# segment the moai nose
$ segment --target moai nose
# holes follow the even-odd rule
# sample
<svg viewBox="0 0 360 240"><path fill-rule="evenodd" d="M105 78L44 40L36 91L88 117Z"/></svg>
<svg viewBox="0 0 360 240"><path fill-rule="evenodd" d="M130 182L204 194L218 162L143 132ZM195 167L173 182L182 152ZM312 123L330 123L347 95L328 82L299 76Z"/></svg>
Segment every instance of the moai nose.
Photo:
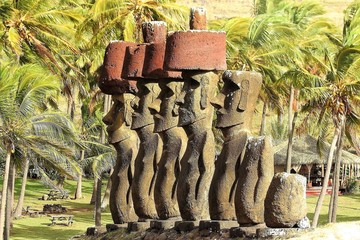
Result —
<svg viewBox="0 0 360 240"><path fill-rule="evenodd" d="M139 106L139 101L140 99L137 95L131 102L130 104L131 106L134 110L138 108Z"/></svg>
<svg viewBox="0 0 360 240"><path fill-rule="evenodd" d="M103 117L102 121L107 125L112 125L114 122L113 111L113 109L114 111L113 106L108 113Z"/></svg>
<svg viewBox="0 0 360 240"><path fill-rule="evenodd" d="M185 100L184 102L185 94L185 92L181 92L175 102L177 104L175 105L180 105L184 104Z"/></svg>
<svg viewBox="0 0 360 240"><path fill-rule="evenodd" d="M221 93L219 93L216 97L210 100L211 105L213 105L216 109L220 109L224 107L224 103L225 95Z"/></svg>
<svg viewBox="0 0 360 240"><path fill-rule="evenodd" d="M158 113L160 112L161 100L159 99L155 99L155 101L150 104L149 107L151 113L153 114Z"/></svg>

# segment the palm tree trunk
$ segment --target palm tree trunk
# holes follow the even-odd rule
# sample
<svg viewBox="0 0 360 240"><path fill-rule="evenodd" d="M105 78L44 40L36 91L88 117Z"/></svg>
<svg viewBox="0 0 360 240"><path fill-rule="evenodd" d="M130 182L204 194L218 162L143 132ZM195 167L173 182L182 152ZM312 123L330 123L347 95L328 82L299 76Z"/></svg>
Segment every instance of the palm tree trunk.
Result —
<svg viewBox="0 0 360 240"><path fill-rule="evenodd" d="M288 173L290 173L291 169L291 162L292 152L293 134L294 132L293 131L295 124L293 124L295 121L296 115L295 117L296 111L294 114L294 118L292 112L293 112L294 94L295 93L293 85L291 85L290 90L289 104L288 113L288 143L286 159L286 167L285 171Z"/></svg>
<svg viewBox="0 0 360 240"><path fill-rule="evenodd" d="M101 205L101 209L105 209L108 206L110 197L110 193L112 185L111 175L113 174L114 170L113 166L110 171L109 178L108 180L106 189L104 195Z"/></svg>
<svg viewBox="0 0 360 240"><path fill-rule="evenodd" d="M77 199L83 198L82 197L82 171L78 174L77 185L77 186L74 198ZM82 162L84 159L85 151L83 150L81 150L81 156L80 161Z"/></svg>
<svg viewBox="0 0 360 240"><path fill-rule="evenodd" d="M317 202L316 206L312 223L312 227L315 228L317 227L319 217L321 209L325 194L327 190L328 183L332 164L333 157L337 141L339 137L340 133L340 127L336 127L334 134L327 161L327 166L324 178L324 182L318 199Z"/></svg>
<svg viewBox="0 0 360 240"><path fill-rule="evenodd" d="M13 181L14 183L14 172L15 166L14 162L10 162L9 173L9 179L7 187L7 196L8 196L6 200L6 210L5 214L6 214L5 218L5 222L4 239L6 240L10 239L10 232L12 221L12 214L13 198L12 198L14 190L13 188L14 186Z"/></svg>
<svg viewBox="0 0 360 240"><path fill-rule="evenodd" d="M26 187L27 181L27 175L29 167L29 162L30 162L28 158L25 161L25 165L23 171L22 183L21 188L19 199L14 213L14 217L17 218L21 216L22 215L22 211L24 200Z"/></svg>
<svg viewBox="0 0 360 240"><path fill-rule="evenodd" d="M3 237L4 233L5 216L6 204L7 194L7 190L9 175L10 161L12 152L12 148L11 147L12 143L5 143L7 151L5 167L4 174L3 184L1 200L0 215L0 239Z"/></svg>
<svg viewBox="0 0 360 240"><path fill-rule="evenodd" d="M97 181L97 190L96 194L95 211L95 225L96 227L100 227L101 225L101 190L102 180L100 176Z"/></svg>
<svg viewBox="0 0 360 240"><path fill-rule="evenodd" d="M267 104L265 100L264 102L262 114L262 117L260 131L260 136L263 136L265 133L266 122L266 118Z"/></svg>
<svg viewBox="0 0 360 240"><path fill-rule="evenodd" d="M328 222L330 223L332 218L333 208L334 196L336 192L335 189L335 178L337 173L336 172L336 168L334 168L333 173L332 184L333 182L332 187L332 191L331 193L329 206L328 211ZM336 153L335 154L336 156Z"/></svg>
<svg viewBox="0 0 360 240"><path fill-rule="evenodd" d="M290 131L288 135L288 143L286 159L286 172L289 173L290 173L291 169L292 159L292 149L294 133L296 121L298 114L297 110L294 114L292 121L292 125Z"/></svg>
<svg viewBox="0 0 360 240"><path fill-rule="evenodd" d="M338 140L338 146L336 150L335 165L336 175L334 175L333 194L333 205L331 215L329 211L329 214L331 217L330 222L336 222L336 218L338 201L338 194L340 186L340 169L341 157L343 145L343 141L345 129L345 118L346 117L342 116L341 123L340 128L341 126L341 131L340 136Z"/></svg>
<svg viewBox="0 0 360 240"><path fill-rule="evenodd" d="M96 200L97 187L98 179L95 175L94 178L93 189L91 198L90 203L91 205L95 204Z"/></svg>

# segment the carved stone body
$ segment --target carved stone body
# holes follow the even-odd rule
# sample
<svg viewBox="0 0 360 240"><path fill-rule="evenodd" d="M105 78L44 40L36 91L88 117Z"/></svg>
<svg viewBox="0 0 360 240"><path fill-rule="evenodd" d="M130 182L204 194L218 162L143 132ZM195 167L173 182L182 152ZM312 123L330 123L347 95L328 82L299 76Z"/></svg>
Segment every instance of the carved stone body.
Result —
<svg viewBox="0 0 360 240"><path fill-rule="evenodd" d="M213 113L213 108L210 104L209 99L214 97L218 80L218 76L212 72L188 72L189 76L185 76L185 81L183 89L176 103L180 105L179 112L179 125L184 128L188 137L188 141L186 150L184 156L181 161L181 171L179 177L178 189L177 194L180 212L183 220L192 220L209 219L208 202L209 187L214 168L215 151L214 144L214 136L211 129Z"/></svg>
<svg viewBox="0 0 360 240"><path fill-rule="evenodd" d="M154 199L154 186L157 173L157 165L161 156L162 146L162 142L159 135L153 132L154 130L154 120L149 110L149 106L156 98L160 90L156 83L145 82L145 80L138 80L137 85L139 90L136 97L133 102L134 111L132 120L133 120L131 128L136 130L140 140L139 152L135 160L135 165L133 182L132 187L132 194L135 212L140 219L154 219L158 218L156 211Z"/></svg>
<svg viewBox="0 0 360 240"><path fill-rule="evenodd" d="M260 224L264 223L264 208L266 195L274 173L274 162L272 148L270 140L264 137L249 138L243 162L240 164L239 179L235 195L235 204L237 220L240 225L246 225L244 226Z"/></svg>
<svg viewBox="0 0 360 240"><path fill-rule="evenodd" d="M134 95L125 93L121 95L113 95L114 104L103 120L108 126L107 130L109 137L109 141L115 148L117 152L117 158L113 173L111 176L112 184L109 203L112 218L115 224L119 224L136 220L131 194L131 183L133 176L134 162L138 149L138 139L135 131L130 129L131 121L131 114L132 110L130 106L130 102Z"/></svg>
<svg viewBox="0 0 360 240"><path fill-rule="evenodd" d="M215 172L210 186L209 203L210 216L212 220L236 220L235 205L234 200L236 188L239 176L239 167L241 163L245 147L250 134L249 130L258 95L261 87L261 74L253 72L234 71L226 70L223 75L224 86L221 91L211 103L217 108L217 120L216 127L222 130L224 138L223 148L215 164Z"/></svg>
<svg viewBox="0 0 360 240"><path fill-rule="evenodd" d="M211 182L209 196L209 206L210 216L212 220L236 220L235 204L234 200L237 183L239 176L239 168L243 155L243 150L246 146L249 133L246 131L239 129L239 126L235 126L228 129L222 129L224 136L226 136L221 153L215 163L215 171Z"/></svg>
<svg viewBox="0 0 360 240"><path fill-rule="evenodd" d="M178 119L178 106L174 104L177 97L181 90L182 82L170 81L167 78L159 81L159 84L161 91L157 99L151 104L150 109L154 116L155 123L155 127L154 131L159 133L164 144L161 157L158 166L158 172L156 180L154 193L156 209L160 219L167 219L178 216L180 215L178 207L176 192L177 188L178 177L180 170L180 160L184 154L186 147L187 137L183 128L177 127Z"/></svg>

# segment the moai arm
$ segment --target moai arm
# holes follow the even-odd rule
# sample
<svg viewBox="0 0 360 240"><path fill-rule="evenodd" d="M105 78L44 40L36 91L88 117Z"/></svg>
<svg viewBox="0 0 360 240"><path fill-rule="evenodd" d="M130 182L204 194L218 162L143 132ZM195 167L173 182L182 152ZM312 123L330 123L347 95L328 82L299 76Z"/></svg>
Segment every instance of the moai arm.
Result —
<svg viewBox="0 0 360 240"><path fill-rule="evenodd" d="M270 184L270 178L271 180L274 175L274 154L273 154L271 141L269 137L265 137L264 142L263 152L263 156L259 162L259 173L257 185L255 188L255 193L254 197L255 201L255 204L259 204L265 201L263 197L267 195L263 193L266 192Z"/></svg>

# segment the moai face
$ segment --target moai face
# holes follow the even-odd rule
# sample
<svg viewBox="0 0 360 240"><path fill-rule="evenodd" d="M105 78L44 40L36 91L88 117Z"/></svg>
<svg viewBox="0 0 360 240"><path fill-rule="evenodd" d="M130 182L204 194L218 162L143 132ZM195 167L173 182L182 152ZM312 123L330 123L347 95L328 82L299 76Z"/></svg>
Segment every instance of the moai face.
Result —
<svg viewBox="0 0 360 240"><path fill-rule="evenodd" d="M165 80L159 80L159 86L161 90L159 95L156 99L150 106L150 111L154 117L155 125L154 132L161 132L166 130L177 126L178 122L179 106L174 103L181 90L182 86L182 82L171 81L169 82Z"/></svg>
<svg viewBox="0 0 360 240"><path fill-rule="evenodd" d="M212 72L199 72L195 73L186 73L185 79L184 86L179 96L176 101L179 106L179 126L185 126L205 118L210 114L212 114L212 108L210 105L209 98L214 95L215 90L217 81L217 75Z"/></svg>
<svg viewBox="0 0 360 240"><path fill-rule="evenodd" d="M113 144L119 142L127 137L123 134L124 128L129 128L131 124L131 119L132 109L130 104L135 95L127 93L118 95L112 95L113 104L109 112L104 116L103 121L106 125L108 125L107 129L109 141L110 144Z"/></svg>
<svg viewBox="0 0 360 240"><path fill-rule="evenodd" d="M251 72L231 71L229 70L224 72L223 77L224 85L221 91L216 98L211 101L211 103L217 110L217 121L216 128L224 128L242 124L247 127L250 123L257 99L261 86L261 75L257 73Z"/></svg>
<svg viewBox="0 0 360 240"><path fill-rule="evenodd" d="M139 80L137 83L138 90L137 95L132 102L132 106L134 110L133 114L132 115L132 122L131 129L137 129L154 123L154 121L153 117L150 112L149 107L153 102L159 94L160 90L157 83L155 83L147 82L143 80Z"/></svg>

